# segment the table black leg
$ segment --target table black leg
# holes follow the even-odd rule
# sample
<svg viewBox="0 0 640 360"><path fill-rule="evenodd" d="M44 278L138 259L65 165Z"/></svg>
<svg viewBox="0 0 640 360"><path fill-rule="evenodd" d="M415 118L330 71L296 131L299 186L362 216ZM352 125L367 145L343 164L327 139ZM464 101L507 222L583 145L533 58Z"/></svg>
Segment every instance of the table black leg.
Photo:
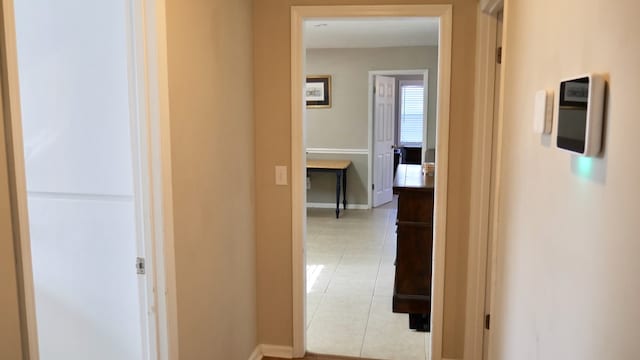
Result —
<svg viewBox="0 0 640 360"><path fill-rule="evenodd" d="M341 177L341 171L336 171L336 218L339 218L339 211L340 197Z"/></svg>
<svg viewBox="0 0 640 360"><path fill-rule="evenodd" d="M347 203L346 198L347 178L347 173L346 169L343 169L342 172L342 181L343 201L343 207L345 211L346 209Z"/></svg>

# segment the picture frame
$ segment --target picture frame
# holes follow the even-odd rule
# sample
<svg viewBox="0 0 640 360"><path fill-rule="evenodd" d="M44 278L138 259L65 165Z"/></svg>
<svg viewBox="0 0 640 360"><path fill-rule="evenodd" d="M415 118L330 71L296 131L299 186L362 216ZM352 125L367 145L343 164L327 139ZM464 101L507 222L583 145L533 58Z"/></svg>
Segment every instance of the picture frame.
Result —
<svg viewBox="0 0 640 360"><path fill-rule="evenodd" d="M306 107L309 108L331 108L331 75L310 75L306 77L305 95Z"/></svg>

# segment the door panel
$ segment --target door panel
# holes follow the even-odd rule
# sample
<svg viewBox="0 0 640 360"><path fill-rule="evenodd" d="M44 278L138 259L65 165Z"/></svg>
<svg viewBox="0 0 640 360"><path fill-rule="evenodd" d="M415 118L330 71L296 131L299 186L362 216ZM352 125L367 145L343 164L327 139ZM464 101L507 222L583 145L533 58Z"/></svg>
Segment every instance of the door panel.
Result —
<svg viewBox="0 0 640 360"><path fill-rule="evenodd" d="M83 1L79 0L45 1L21 0L15 2L15 9L22 110L27 183L29 191L126 195L132 194L132 165L131 160L127 50L126 0Z"/></svg>
<svg viewBox="0 0 640 360"><path fill-rule="evenodd" d="M31 196L29 198L29 212L33 270L40 353L41 360L54 359L142 359L140 344L132 339L140 339L141 330L136 278L132 259L122 254L135 254L136 244L131 235L135 232L134 211L131 201L70 199Z"/></svg>
<svg viewBox="0 0 640 360"><path fill-rule="evenodd" d="M373 173L374 173L374 187L373 206L375 207L390 202L393 197L393 159L395 132L394 134L395 94L395 78L382 76L375 76L374 117L374 151L375 157Z"/></svg>

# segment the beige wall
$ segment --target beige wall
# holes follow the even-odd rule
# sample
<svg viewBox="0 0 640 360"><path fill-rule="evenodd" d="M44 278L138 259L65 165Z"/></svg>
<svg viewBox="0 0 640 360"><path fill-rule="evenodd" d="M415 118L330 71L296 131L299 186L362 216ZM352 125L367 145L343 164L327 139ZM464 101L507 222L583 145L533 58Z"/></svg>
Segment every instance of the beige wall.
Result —
<svg viewBox="0 0 640 360"><path fill-rule="evenodd" d="M445 297L445 341L444 356L461 358L464 334L465 298L470 178L470 166L473 108L474 51L475 47L475 25L477 5L476 0L352 0L348 1L294 0L254 0L254 78L256 141L256 205L258 304L258 335L260 343L291 346L292 342L291 188L274 185L274 166L278 164L291 165L290 11L290 5L401 4L453 3L453 30L451 112L450 185L448 214L449 218L447 246Z"/></svg>
<svg viewBox="0 0 640 360"><path fill-rule="evenodd" d="M16 259L14 249L11 213L11 206L8 177L7 157L5 139L5 130L0 120L0 354L2 359L13 360L22 359L21 338L17 280L16 273Z"/></svg>
<svg viewBox="0 0 640 360"><path fill-rule="evenodd" d="M507 1L506 25L504 123L499 225L501 270L496 295L499 306L495 318L494 359L637 359L640 352L638 337L640 286L638 279L640 246L640 166L638 161L640 124L640 45L638 41L640 4L635 0L567 0L560 2L552 0L524 1ZM588 72L608 73L609 82L604 153L600 158L585 160L555 149L551 138L534 135L532 131L533 100L536 89L557 88L559 79L582 74Z"/></svg>
<svg viewBox="0 0 640 360"><path fill-rule="evenodd" d="M332 107L328 109L307 109L306 127L307 135L307 146L314 148L353 148L366 149L368 145L368 79L369 71L380 70L405 70L428 69L430 77L428 90L429 94L428 122L433 130L430 134L431 144L435 144L435 128L437 81L437 69L438 51L436 46L420 47L371 48L363 49L307 49L306 64L307 74L328 74L332 76Z"/></svg>
<svg viewBox="0 0 640 360"><path fill-rule="evenodd" d="M306 55L306 72L310 75L328 74L332 76L332 108L306 109L306 147L311 148L368 149L368 117L369 97L368 93L369 71L380 70L405 70L428 69L430 77L428 87L429 94L427 119L429 132L428 143L435 145L435 131L437 88L437 72L438 50L436 46L414 47L363 48L347 49L308 49ZM354 204L368 205L368 161L364 155L356 155L334 154L328 158L353 158L353 161L359 161L359 166L352 166L348 173L348 203ZM326 175L312 175L312 187L307 193L308 202L335 203L335 180ZM365 157L365 162L360 161Z"/></svg>
<svg viewBox="0 0 640 360"><path fill-rule="evenodd" d="M254 196L254 141L252 95L252 16L250 0L167 0L169 75L176 261L180 359L247 359L257 344L256 338Z"/></svg>

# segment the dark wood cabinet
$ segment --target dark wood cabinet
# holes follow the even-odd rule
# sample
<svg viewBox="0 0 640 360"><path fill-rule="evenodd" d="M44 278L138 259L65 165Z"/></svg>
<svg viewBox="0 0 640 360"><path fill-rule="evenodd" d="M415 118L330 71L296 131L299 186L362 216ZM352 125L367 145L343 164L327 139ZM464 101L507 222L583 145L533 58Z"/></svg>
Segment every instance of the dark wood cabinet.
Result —
<svg viewBox="0 0 640 360"><path fill-rule="evenodd" d="M433 247L433 216L434 194L434 176L423 176L421 165L398 165L394 185L394 193L398 194L397 241L396 262L393 299L393 312L400 313L408 313L410 318L410 327L417 330L430 331L432 269Z"/></svg>

